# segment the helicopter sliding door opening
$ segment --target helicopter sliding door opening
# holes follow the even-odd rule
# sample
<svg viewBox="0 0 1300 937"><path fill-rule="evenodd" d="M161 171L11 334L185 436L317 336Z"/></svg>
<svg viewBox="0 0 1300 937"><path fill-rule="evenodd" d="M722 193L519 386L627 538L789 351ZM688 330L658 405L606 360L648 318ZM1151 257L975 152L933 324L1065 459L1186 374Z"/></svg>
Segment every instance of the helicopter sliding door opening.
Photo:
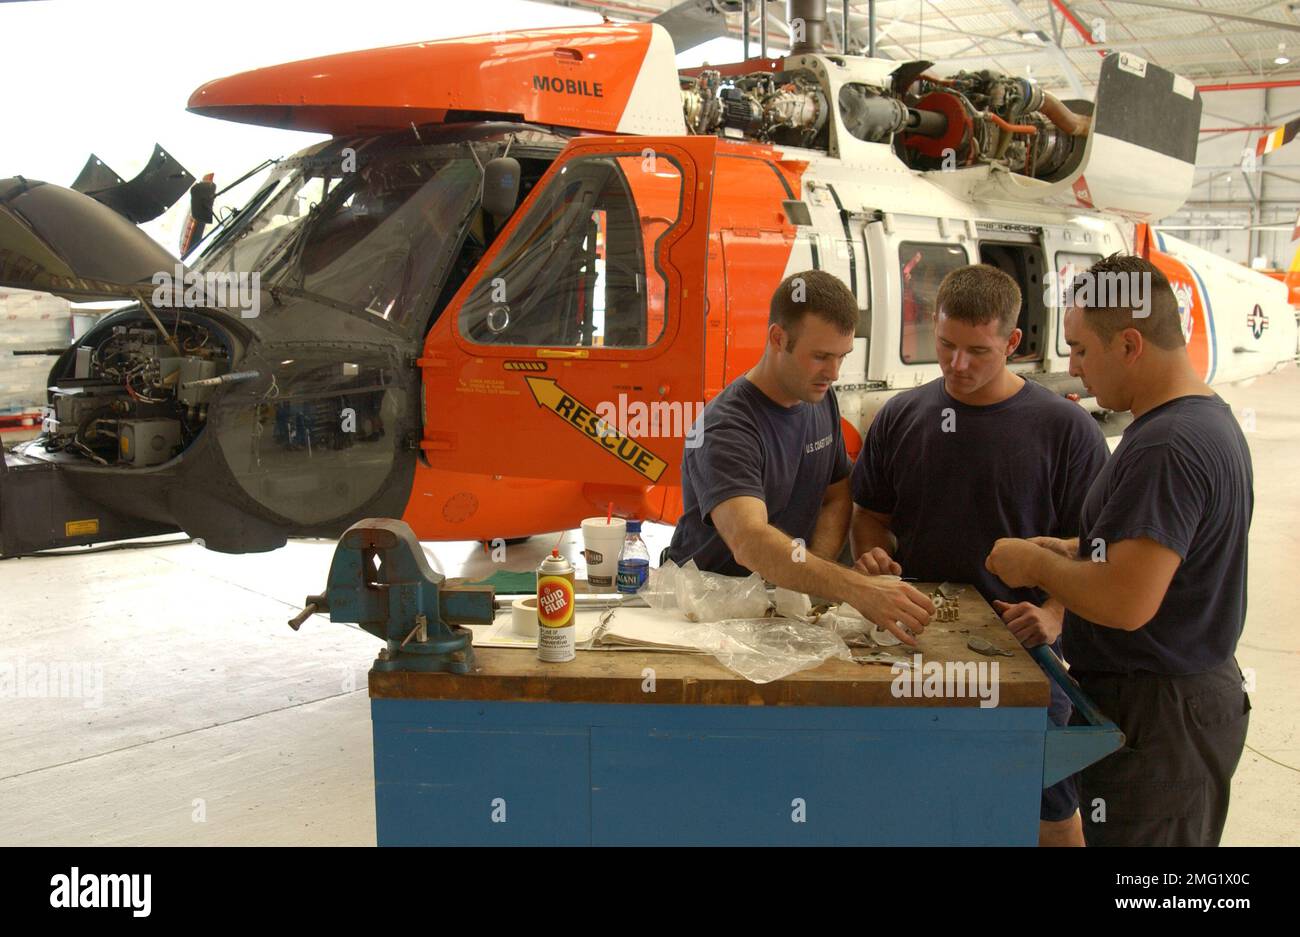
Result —
<svg viewBox="0 0 1300 937"><path fill-rule="evenodd" d="M1002 270L1015 280L1021 292L1021 307L1017 324L1022 333L1020 344L1011 358L1012 362L1042 361L1044 354L1047 325L1047 305L1044 301L1044 255L1036 235L1002 232L998 232L996 240L979 242L979 261Z"/></svg>

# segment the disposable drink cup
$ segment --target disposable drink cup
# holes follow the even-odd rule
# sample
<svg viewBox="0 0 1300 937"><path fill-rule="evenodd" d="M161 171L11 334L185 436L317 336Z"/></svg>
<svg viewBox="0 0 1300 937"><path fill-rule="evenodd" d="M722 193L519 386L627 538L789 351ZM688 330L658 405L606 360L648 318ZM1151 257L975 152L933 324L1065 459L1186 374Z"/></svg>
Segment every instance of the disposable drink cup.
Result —
<svg viewBox="0 0 1300 937"><path fill-rule="evenodd" d="M626 521L622 518L614 517L608 523L605 516L583 519L582 524L584 555L587 565L587 579L590 592L611 593L616 591L616 578L618 563L626 535Z"/></svg>

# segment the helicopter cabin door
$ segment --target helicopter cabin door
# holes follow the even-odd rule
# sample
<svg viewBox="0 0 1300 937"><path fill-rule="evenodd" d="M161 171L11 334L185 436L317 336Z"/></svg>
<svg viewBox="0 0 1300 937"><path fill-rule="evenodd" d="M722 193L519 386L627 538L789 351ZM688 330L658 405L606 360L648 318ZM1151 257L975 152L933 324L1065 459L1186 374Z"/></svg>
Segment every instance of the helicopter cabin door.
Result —
<svg viewBox="0 0 1300 937"><path fill-rule="evenodd" d="M679 483L683 445L703 405L705 294L708 218L716 141L710 137L590 137L571 143L529 194L430 332L421 359L424 393L423 453L433 469L634 486Z"/></svg>

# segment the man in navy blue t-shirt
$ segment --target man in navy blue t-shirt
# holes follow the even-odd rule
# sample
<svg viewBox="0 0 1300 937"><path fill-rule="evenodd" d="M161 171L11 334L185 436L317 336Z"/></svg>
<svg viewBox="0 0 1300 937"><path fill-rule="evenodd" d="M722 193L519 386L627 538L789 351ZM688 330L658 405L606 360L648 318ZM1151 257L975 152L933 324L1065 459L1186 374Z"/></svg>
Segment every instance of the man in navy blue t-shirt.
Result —
<svg viewBox="0 0 1300 937"><path fill-rule="evenodd" d="M935 352L943 377L890 399L872 421L852 478L853 499L852 544L858 567L869 573L905 574L920 580L970 582L1001 615L1014 635L1028 646L1058 643L1064 609L1036 589L1010 589L984 568L985 557L998 537L1026 537L1052 530L1059 537L1075 536L1082 498L1108 456L1104 437L1092 417L1076 404L1010 371L1006 362L1023 337L1016 325L1021 307L1021 292L1012 277L990 265L972 265L950 272L939 286L935 315ZM1039 843L1043 845L1084 845L1075 786L1069 777L1044 790L1041 803ZM1050 716L1056 725L1066 725L1071 711L1067 695L1053 683Z"/></svg>
<svg viewBox="0 0 1300 937"><path fill-rule="evenodd" d="M773 293L766 347L758 364L732 382L706 406L695 431L700 445L686 448L682 465L683 509L667 554L680 565L694 559L699 569L733 575L757 573L778 586L850 604L870 620L912 646L934 610L928 598L912 586L891 578L870 575L837 564L848 529L850 510L849 477L851 466L844 448L838 408L831 385L845 356L851 351L859 312L853 295L843 283L824 271L808 271L787 277Z"/></svg>
<svg viewBox="0 0 1300 937"><path fill-rule="evenodd" d="M1147 260L1118 254L1098 262L1077 280L1065 319L1065 337L1071 349L1071 373L1081 378L1103 408L1132 411L1135 419L1084 500L1078 542L1049 537L998 540L986 566L1011 587L1041 587L1066 606L1063 649L1080 686L1125 733L1125 747L1078 774L1088 845L1218 845L1226 818L1231 778L1243 749L1250 705L1233 655L1245 620L1248 534L1253 507L1253 475L1248 445L1229 407L1202 381L1188 358L1177 303L1166 277Z"/></svg>

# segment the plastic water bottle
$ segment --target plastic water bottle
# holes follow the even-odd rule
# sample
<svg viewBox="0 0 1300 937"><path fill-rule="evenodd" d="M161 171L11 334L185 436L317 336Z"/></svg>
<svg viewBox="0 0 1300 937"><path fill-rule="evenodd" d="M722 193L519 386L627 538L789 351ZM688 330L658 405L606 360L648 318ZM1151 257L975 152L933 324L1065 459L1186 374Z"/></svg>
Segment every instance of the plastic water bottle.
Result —
<svg viewBox="0 0 1300 937"><path fill-rule="evenodd" d="M650 561L648 548L640 536L641 521L629 520L627 524L627 532L617 569L617 588L620 593L635 594L645 583L648 577Z"/></svg>

